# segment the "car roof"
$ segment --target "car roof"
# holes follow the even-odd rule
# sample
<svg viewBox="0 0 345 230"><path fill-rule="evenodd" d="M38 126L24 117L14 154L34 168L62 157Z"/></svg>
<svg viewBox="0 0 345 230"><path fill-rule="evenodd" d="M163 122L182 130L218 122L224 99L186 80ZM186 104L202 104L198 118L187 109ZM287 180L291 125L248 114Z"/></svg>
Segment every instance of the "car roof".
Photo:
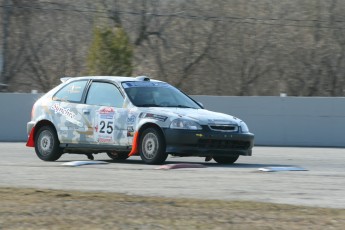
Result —
<svg viewBox="0 0 345 230"><path fill-rule="evenodd" d="M148 81L148 78L149 79L149 81L160 82L162 81L160 81L152 79L149 78L145 76L132 77L116 76L83 76L79 77L65 77L60 79L62 82L80 80L85 80L83 79L92 80L104 80L117 82L119 83L129 81Z"/></svg>

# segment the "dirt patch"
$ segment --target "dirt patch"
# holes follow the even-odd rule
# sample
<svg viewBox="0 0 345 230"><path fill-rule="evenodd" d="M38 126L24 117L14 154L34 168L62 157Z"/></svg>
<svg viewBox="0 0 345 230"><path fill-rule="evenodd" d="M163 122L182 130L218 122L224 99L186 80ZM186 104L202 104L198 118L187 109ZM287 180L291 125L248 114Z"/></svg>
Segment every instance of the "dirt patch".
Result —
<svg viewBox="0 0 345 230"><path fill-rule="evenodd" d="M343 229L345 225L345 209L315 208L309 207L253 202L223 201L192 199L181 199L131 196L113 193L105 193L32 189L6 188L0 188L0 229L280 229Z"/></svg>

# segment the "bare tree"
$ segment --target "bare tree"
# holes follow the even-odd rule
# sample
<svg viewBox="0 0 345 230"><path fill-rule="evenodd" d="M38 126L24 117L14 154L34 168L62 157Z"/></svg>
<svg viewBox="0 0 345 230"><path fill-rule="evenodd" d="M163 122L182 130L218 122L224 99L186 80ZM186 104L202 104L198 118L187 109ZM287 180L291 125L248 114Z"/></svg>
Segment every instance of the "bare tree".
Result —
<svg viewBox="0 0 345 230"><path fill-rule="evenodd" d="M9 81L10 83L10 90L15 90L19 91L27 89L37 89L40 91L46 92L58 83L60 78L67 75L80 75L84 70L87 47L81 47L83 41L92 35L84 35L85 29L74 29L69 23L73 24L73 19L77 18L82 19L78 11L74 12L71 7L67 4L58 3L53 5L47 5L38 1L30 2L30 6L26 1L16 1L16 4L12 6L14 15L12 19L16 26L9 36L11 40L11 55L9 59L7 74L12 77ZM61 11L54 9L72 10L73 14L61 14ZM89 24L90 22L86 20L84 21L79 21L78 24L84 23Z"/></svg>
<svg viewBox="0 0 345 230"><path fill-rule="evenodd" d="M127 33L134 48L134 75L148 75L171 83L192 94L238 95L276 95L281 92L296 96L344 96L345 53L344 18L345 2L337 0L324 1L272 0L251 1L223 0L212 1L202 0L107 0L43 1L5 0L10 2L10 8L1 8L2 12L11 12L1 16L2 29L8 28L5 73L2 78L10 85L8 91L28 91L32 89L47 90L57 83L60 77L66 75L75 76L85 74L87 54L92 38L92 27L99 25L120 25Z"/></svg>
<svg viewBox="0 0 345 230"><path fill-rule="evenodd" d="M329 77L329 92L330 96L344 96L345 94L344 90L345 62L345 28L337 28L332 30L332 35L334 40L336 44L336 49L334 49L332 53L324 57L323 61L325 68L326 75ZM344 3L340 2L337 0L332 0L329 7L330 22L330 26L339 26L338 19L340 15L341 16L343 11L338 9L344 9Z"/></svg>

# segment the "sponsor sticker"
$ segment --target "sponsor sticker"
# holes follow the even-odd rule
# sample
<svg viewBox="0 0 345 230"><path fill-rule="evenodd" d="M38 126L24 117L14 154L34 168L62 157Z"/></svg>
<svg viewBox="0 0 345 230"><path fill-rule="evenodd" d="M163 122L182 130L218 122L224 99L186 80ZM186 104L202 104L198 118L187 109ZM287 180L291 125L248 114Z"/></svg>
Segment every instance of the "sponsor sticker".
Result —
<svg viewBox="0 0 345 230"><path fill-rule="evenodd" d="M160 121L165 122L167 119L167 117L162 115L155 114L149 113L142 113L138 116L141 118L150 118Z"/></svg>
<svg viewBox="0 0 345 230"><path fill-rule="evenodd" d="M226 120L212 119L208 119L208 123L212 125L231 125L238 124L230 120Z"/></svg>
<svg viewBox="0 0 345 230"><path fill-rule="evenodd" d="M95 132L96 133L95 137L97 142L100 143L113 143L114 141L113 137L114 127L114 121L115 111L113 108L109 107L104 107L97 111L96 113Z"/></svg>
<svg viewBox="0 0 345 230"><path fill-rule="evenodd" d="M170 85L166 83L162 82L157 82L143 81L140 81L136 82L126 82L122 83L124 89L125 88L142 87L169 87Z"/></svg>
<svg viewBox="0 0 345 230"><path fill-rule="evenodd" d="M133 137L134 135L134 127L132 126L128 126L127 129L127 137Z"/></svg>
<svg viewBox="0 0 345 230"><path fill-rule="evenodd" d="M136 116L134 115L129 115L129 117L127 119L127 123L130 124L134 124L136 120Z"/></svg>
<svg viewBox="0 0 345 230"><path fill-rule="evenodd" d="M70 108L66 108L62 107L59 103L56 103L51 106L51 110L53 110L55 114L59 114L66 118L66 120L80 127L83 127L83 123L77 120L76 119L77 114L72 111L70 111Z"/></svg>
<svg viewBox="0 0 345 230"><path fill-rule="evenodd" d="M75 118L76 114L74 112L70 111L70 108L65 108L60 106L60 104L56 103L52 105L51 108L55 113L56 114L60 114L68 118L73 119Z"/></svg>

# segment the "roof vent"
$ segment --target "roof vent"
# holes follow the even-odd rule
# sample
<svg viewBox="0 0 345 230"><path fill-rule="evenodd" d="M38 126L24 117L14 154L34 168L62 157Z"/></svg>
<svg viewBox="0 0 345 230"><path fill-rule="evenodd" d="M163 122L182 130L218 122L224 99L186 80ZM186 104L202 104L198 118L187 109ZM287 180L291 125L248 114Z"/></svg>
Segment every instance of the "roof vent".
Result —
<svg viewBox="0 0 345 230"><path fill-rule="evenodd" d="M146 76L139 76L135 78L139 80L142 81L150 81L150 78Z"/></svg>

